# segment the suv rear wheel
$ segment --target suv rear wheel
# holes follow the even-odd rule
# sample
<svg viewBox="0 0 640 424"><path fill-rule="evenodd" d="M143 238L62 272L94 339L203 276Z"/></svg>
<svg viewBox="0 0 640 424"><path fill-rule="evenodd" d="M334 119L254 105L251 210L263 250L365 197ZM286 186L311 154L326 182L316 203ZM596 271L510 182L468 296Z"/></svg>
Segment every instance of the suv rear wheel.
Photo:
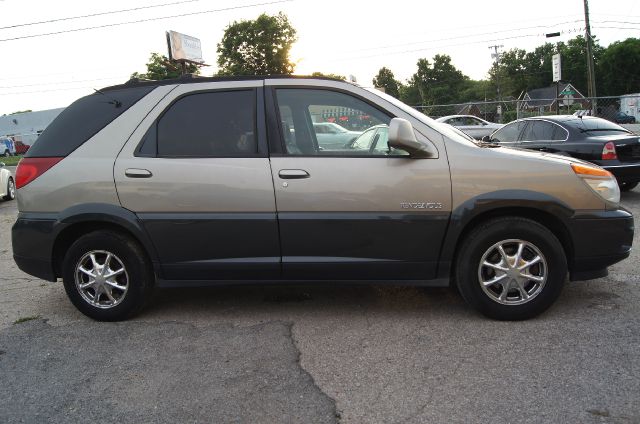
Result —
<svg viewBox="0 0 640 424"><path fill-rule="evenodd" d="M518 217L505 217L488 221L475 228L464 240L457 257L456 272L456 283L462 296L469 304L488 317L500 320L519 320L531 318L545 311L559 296L567 275L567 266L565 254L561 243L547 228L532 220Z"/></svg>
<svg viewBox="0 0 640 424"><path fill-rule="evenodd" d="M126 235L111 231L101 230L84 235L74 242L68 250L63 263L63 279L66 292L71 301L83 314L100 321L117 321L125 319L139 311L150 294L153 283L153 273L142 249L136 242Z"/></svg>

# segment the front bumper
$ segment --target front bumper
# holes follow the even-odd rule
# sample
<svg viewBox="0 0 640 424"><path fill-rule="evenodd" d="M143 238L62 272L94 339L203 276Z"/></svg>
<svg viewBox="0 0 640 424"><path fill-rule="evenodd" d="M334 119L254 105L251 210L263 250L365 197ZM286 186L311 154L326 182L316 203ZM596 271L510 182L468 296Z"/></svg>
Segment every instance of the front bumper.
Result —
<svg viewBox="0 0 640 424"><path fill-rule="evenodd" d="M573 254L570 261L571 280L583 280L607 276L607 267L616 263L628 257L632 247L634 231L634 223L632 214L624 208L608 211L596 211L575 214L568 222L573 248Z"/></svg>

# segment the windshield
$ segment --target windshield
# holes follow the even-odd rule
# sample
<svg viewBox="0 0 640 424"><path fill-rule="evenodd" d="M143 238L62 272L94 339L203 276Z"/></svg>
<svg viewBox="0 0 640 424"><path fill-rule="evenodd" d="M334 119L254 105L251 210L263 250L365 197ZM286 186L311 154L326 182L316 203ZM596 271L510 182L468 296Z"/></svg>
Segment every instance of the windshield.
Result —
<svg viewBox="0 0 640 424"><path fill-rule="evenodd" d="M437 122L431 118L415 109L407 105L394 97L375 89L362 87L366 90L387 101L417 119L451 139L455 140L464 144L470 144L476 146L480 146L477 142L452 126L448 124Z"/></svg>
<svg viewBox="0 0 640 424"><path fill-rule="evenodd" d="M610 121L600 118L588 118L587 117L580 119L580 118L570 121L571 125L582 132L595 133L599 135L614 135L622 133L631 133L628 130Z"/></svg>

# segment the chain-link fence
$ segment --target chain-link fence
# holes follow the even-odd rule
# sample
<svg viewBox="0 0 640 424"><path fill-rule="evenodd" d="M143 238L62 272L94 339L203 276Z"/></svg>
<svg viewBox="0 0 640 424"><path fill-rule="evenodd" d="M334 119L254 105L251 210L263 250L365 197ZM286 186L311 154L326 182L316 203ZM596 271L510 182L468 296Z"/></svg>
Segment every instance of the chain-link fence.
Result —
<svg viewBox="0 0 640 424"><path fill-rule="evenodd" d="M568 94L552 98L537 98L533 99L526 96L520 100L485 101L450 104L414 106L429 117L436 118L452 115L473 115L491 122L507 123L516 119L537 116L559 114L567 115L598 116L620 124L640 124L640 94L632 94L623 96L586 98Z"/></svg>

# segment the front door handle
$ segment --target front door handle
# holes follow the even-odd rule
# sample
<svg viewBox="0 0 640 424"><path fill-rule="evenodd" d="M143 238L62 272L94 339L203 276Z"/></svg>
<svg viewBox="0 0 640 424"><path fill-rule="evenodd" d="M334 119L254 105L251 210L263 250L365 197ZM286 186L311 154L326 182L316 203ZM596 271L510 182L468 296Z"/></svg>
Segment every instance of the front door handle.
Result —
<svg viewBox="0 0 640 424"><path fill-rule="evenodd" d="M285 169L279 171L279 177L282 179L299 179L308 178L311 176L310 175L307 171L299 169Z"/></svg>
<svg viewBox="0 0 640 424"><path fill-rule="evenodd" d="M133 168L129 168L125 170L125 175L130 178L150 178L152 175L151 171L144 169Z"/></svg>

